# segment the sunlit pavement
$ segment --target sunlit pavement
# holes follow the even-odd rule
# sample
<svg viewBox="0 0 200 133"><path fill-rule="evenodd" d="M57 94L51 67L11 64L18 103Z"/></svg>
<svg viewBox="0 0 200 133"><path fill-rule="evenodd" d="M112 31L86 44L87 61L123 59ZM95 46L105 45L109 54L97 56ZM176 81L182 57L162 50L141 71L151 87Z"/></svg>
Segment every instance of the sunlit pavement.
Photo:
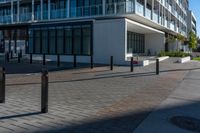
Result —
<svg viewBox="0 0 200 133"><path fill-rule="evenodd" d="M20 71L13 74L11 73L7 75L6 86L6 104L0 104L0 132L4 133L11 132L19 133L24 132L39 132L43 133L56 132L62 133L81 132L86 133L90 132L109 133L132 133L138 126L148 115L152 111L158 106L176 89L191 70L200 68L200 63L196 62L192 62L181 64L173 63L175 60L168 60L161 63L160 66L161 71L160 75L155 75L155 64L145 67L139 67L135 68L132 74L129 67L114 67L114 71L110 71L108 66L91 69L87 68L74 70L53 71L49 73L49 113L45 114L40 114L41 80L41 73L20 73ZM37 64L30 65L26 64L17 64L19 67L16 67L12 64L14 68L21 68L32 69L36 68Z"/></svg>

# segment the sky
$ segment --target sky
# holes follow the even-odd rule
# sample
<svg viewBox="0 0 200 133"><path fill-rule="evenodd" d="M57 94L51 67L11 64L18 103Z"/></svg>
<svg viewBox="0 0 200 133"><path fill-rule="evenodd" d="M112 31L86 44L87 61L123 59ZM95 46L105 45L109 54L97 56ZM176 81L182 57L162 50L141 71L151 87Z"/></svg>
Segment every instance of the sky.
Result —
<svg viewBox="0 0 200 133"><path fill-rule="evenodd" d="M190 5L190 9L191 9L196 17L197 21L197 33L200 38L200 0L189 0Z"/></svg>

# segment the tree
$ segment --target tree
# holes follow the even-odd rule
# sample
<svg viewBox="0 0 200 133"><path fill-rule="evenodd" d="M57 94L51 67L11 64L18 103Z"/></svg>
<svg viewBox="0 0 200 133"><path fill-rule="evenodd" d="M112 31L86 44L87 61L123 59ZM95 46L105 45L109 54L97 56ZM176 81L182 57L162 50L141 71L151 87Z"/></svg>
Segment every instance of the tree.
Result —
<svg viewBox="0 0 200 133"><path fill-rule="evenodd" d="M197 38L195 33L193 32L189 32L189 48L191 48L193 50L197 48Z"/></svg>
<svg viewBox="0 0 200 133"><path fill-rule="evenodd" d="M200 38L198 36L197 41L198 45L200 45Z"/></svg>
<svg viewBox="0 0 200 133"><path fill-rule="evenodd" d="M179 49L179 43L180 41L181 45L185 42L186 38L182 35L180 34L179 33L176 37L179 42L177 42L177 52Z"/></svg>

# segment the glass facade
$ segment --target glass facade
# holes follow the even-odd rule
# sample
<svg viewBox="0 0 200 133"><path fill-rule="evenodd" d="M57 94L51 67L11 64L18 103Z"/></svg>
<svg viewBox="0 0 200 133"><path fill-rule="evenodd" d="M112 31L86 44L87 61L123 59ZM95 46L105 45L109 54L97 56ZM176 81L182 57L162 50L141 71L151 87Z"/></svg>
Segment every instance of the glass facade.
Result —
<svg viewBox="0 0 200 133"><path fill-rule="evenodd" d="M92 25L90 24L77 24L71 23L73 24L65 25L67 26L63 25L45 27L35 28L33 27L29 29L29 36L28 49L28 53L35 54L47 54L52 55L56 54L65 55L91 55L92 43Z"/></svg>
<svg viewBox="0 0 200 133"><path fill-rule="evenodd" d="M145 36L144 34L140 34L128 31L127 34L127 53L144 53L145 51Z"/></svg>

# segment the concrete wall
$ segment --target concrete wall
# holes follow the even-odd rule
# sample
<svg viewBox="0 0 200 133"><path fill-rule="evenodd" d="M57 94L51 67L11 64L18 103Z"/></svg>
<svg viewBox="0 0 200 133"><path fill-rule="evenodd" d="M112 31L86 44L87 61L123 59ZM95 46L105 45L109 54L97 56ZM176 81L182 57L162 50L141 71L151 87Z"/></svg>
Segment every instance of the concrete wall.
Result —
<svg viewBox="0 0 200 133"><path fill-rule="evenodd" d="M114 63L117 64L124 64L125 60L125 50L126 28L126 24L125 19L115 19L111 20L101 20L94 22L94 62L99 63L103 63L108 64L110 59L110 56L114 56Z"/></svg>
<svg viewBox="0 0 200 133"><path fill-rule="evenodd" d="M165 35L160 33L151 33L149 34L145 34L145 49L146 51L145 50L146 54L148 50L149 49L151 53L151 55L155 55L159 53L160 51L164 51L165 49Z"/></svg>

